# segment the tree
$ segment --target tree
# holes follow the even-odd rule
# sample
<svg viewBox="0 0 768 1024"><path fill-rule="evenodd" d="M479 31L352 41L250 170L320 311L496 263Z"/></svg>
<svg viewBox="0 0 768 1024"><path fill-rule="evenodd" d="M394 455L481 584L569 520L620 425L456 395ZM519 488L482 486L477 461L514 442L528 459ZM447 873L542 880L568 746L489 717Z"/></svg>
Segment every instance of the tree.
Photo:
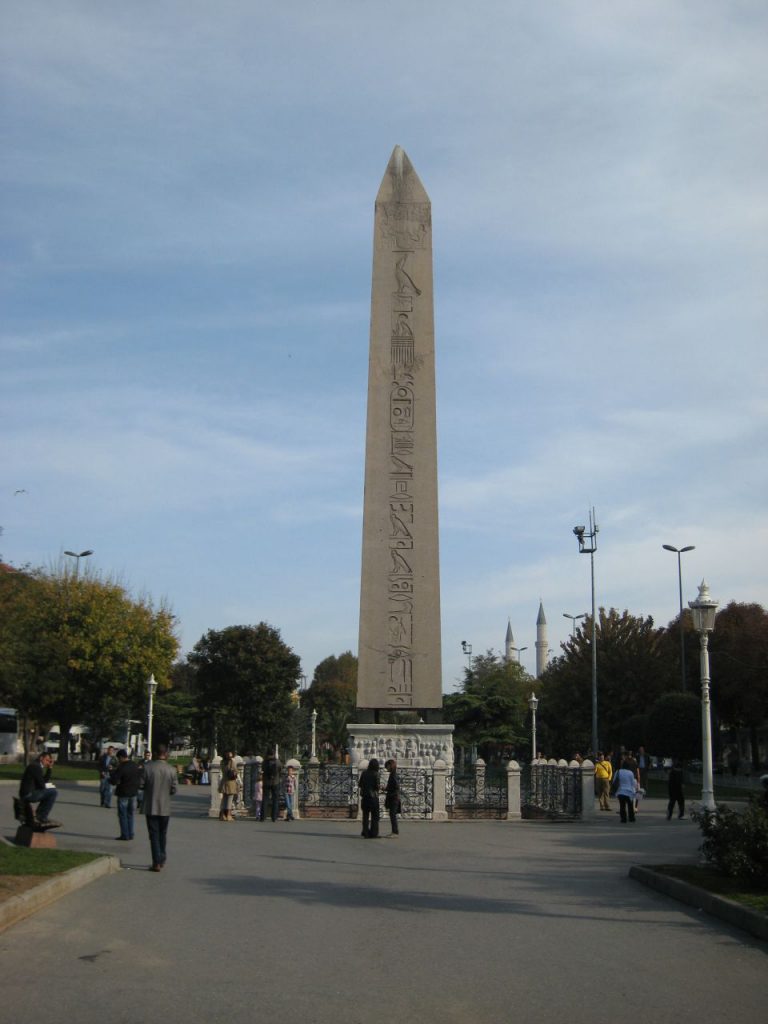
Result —
<svg viewBox="0 0 768 1024"><path fill-rule="evenodd" d="M700 756L702 747L701 730L701 712L699 700L691 693L669 692L658 699L652 707L648 716L647 731L648 746L659 756L668 756L684 760Z"/></svg>
<svg viewBox="0 0 768 1024"><path fill-rule="evenodd" d="M626 611L600 608L596 631L597 653L599 738L603 747L620 744L625 721L635 716L647 712L658 697L674 687L674 663L667 645L663 641L665 630L654 627L653 618L635 616ZM563 654L551 662L541 679L542 699L538 714L551 730L556 746L564 757L576 750L587 751L591 745L592 681L591 620L588 616L575 634L562 644Z"/></svg>
<svg viewBox="0 0 768 1024"><path fill-rule="evenodd" d="M52 571L34 570L8 585L3 573L4 609L8 615L13 639L3 652L3 688L23 716L60 725L60 760L67 760L69 730L75 722L88 722L100 735L117 720L143 716L146 700L146 681L152 671L163 685L178 647L174 632L175 618L166 606L155 608L147 596L133 600L121 584L91 572L76 574L65 568Z"/></svg>
<svg viewBox="0 0 768 1024"><path fill-rule="evenodd" d="M358 660L349 650L340 655L327 657L316 667L312 682L303 699L303 708L317 711L317 726L320 742L327 742L336 754L346 746L347 736L347 725L354 715L356 706Z"/></svg>
<svg viewBox="0 0 768 1024"><path fill-rule="evenodd" d="M760 770L757 729L768 719L768 613L760 604L731 602L716 615L715 628L709 639L712 682L711 690L713 706L721 722L735 728L747 728L750 733L753 769Z"/></svg>
<svg viewBox="0 0 768 1024"><path fill-rule="evenodd" d="M486 654L475 657L470 668L466 669L461 692L447 695L444 699L443 706L447 720L455 725L456 740L460 745L477 747L480 754L487 762L496 759L503 753L509 753L523 737L523 720L526 708L524 692L531 684L531 679L517 662L505 662L489 650Z"/></svg>
<svg viewBox="0 0 768 1024"><path fill-rule="evenodd" d="M301 667L299 657L282 641L279 630L261 621L258 625L239 625L205 633L187 658L195 673L195 691L198 710L210 723L211 739L219 749L245 750L249 748L266 752L274 743L285 744L293 739L293 694L296 689Z"/></svg>

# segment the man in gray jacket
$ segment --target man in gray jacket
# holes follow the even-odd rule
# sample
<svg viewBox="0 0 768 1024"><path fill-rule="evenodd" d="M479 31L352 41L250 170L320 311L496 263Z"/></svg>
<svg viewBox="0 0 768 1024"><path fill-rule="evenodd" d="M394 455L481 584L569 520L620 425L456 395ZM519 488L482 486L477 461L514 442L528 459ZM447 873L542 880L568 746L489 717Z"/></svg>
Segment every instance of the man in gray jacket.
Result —
<svg viewBox="0 0 768 1024"><path fill-rule="evenodd" d="M152 854L152 864L149 870L156 872L162 871L166 861L166 840L171 808L171 796L177 792L177 772L167 763L168 751L166 746L160 745L155 749L152 761L147 761L144 768L144 808Z"/></svg>

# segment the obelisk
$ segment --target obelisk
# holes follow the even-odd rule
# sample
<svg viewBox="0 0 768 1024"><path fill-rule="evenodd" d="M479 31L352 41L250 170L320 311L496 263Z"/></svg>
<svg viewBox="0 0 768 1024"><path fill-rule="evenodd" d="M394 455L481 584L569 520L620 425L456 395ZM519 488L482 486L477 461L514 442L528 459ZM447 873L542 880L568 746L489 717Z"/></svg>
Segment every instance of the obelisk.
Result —
<svg viewBox="0 0 768 1024"><path fill-rule="evenodd" d="M433 710L442 707L441 639L438 534L437 455L431 219L431 202L406 153L398 145L393 152L375 202L370 334L357 707L370 710L418 710L427 722L441 718Z"/></svg>

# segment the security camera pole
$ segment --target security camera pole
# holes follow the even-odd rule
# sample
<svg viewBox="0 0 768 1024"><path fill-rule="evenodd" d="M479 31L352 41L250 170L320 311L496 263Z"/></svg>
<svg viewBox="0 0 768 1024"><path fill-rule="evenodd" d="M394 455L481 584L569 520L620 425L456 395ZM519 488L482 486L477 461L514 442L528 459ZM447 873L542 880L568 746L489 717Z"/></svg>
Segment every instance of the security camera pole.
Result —
<svg viewBox="0 0 768 1024"><path fill-rule="evenodd" d="M594 506L589 512L589 532L585 526L575 526L573 532L579 542L579 553L590 554L591 568L592 630L591 642L592 668L592 752L595 756L598 750L597 694L597 661L596 628L594 553L597 549L597 534L599 530L596 519Z"/></svg>

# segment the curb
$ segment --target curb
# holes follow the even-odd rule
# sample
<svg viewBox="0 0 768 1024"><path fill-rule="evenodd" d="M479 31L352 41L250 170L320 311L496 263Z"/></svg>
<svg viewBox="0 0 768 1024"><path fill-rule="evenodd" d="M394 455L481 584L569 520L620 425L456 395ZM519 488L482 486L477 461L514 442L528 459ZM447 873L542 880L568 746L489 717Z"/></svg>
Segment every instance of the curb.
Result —
<svg viewBox="0 0 768 1024"><path fill-rule="evenodd" d="M0 903L0 932L41 909L49 904L105 875L115 873L121 870L119 857L109 855L101 857L87 864L71 869L40 884L27 891Z"/></svg>
<svg viewBox="0 0 768 1024"><path fill-rule="evenodd" d="M768 941L768 916L727 898L710 893L686 882L658 872L648 867L632 866L629 871L630 877L655 890L716 917L764 941Z"/></svg>

